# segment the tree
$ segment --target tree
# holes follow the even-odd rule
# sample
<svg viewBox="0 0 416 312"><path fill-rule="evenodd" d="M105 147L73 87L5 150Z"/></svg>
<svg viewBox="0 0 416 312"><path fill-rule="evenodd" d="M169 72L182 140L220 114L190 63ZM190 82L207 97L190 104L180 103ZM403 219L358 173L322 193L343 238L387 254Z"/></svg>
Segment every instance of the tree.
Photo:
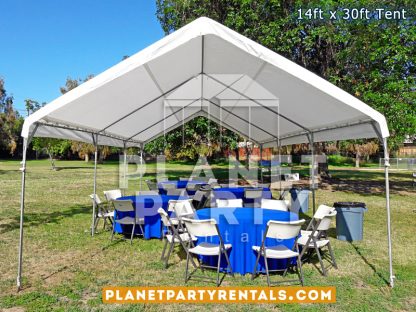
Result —
<svg viewBox="0 0 416 312"><path fill-rule="evenodd" d="M56 170L55 161L55 157L58 155L63 155L69 150L70 146L70 141L68 140L58 139L52 138L34 137L32 140L32 147L34 151L41 152L46 152L48 155L51 162L51 166L53 170Z"/></svg>
<svg viewBox="0 0 416 312"><path fill-rule="evenodd" d="M79 157L84 159L87 163L89 160L89 155L95 151L95 149L94 145L77 141L71 141L71 151L74 153L78 154ZM93 75L89 75L84 79L73 79L69 77L68 77L64 86L60 88L61 93L64 94L74 89L80 85L82 83L87 81L92 78L93 78Z"/></svg>
<svg viewBox="0 0 416 312"><path fill-rule="evenodd" d="M416 28L412 19L403 20L371 19L372 20L358 19L353 21L340 19L332 21L328 18L321 20L297 19L297 9L319 7L326 12L330 9L340 11L344 8L377 8L380 1L372 0L344 1L326 0L322 1L244 0L225 1L217 0L204 1L200 0L157 0L157 16L165 33L169 33L201 16L207 16L256 41L330 81L365 102L385 115L392 135L390 145L394 150L403 140L406 135L416 133L416 95L415 91L416 41ZM408 9L408 16L413 16L415 12L414 0L396 1L395 6Z"/></svg>
<svg viewBox="0 0 416 312"><path fill-rule="evenodd" d="M200 157L210 157L214 155L218 155L236 148L239 138L239 136L231 131L223 128L204 117L198 117L184 124L184 127L180 127L146 144L145 149L146 152L154 155L165 153L168 159L183 159L196 160Z"/></svg>
<svg viewBox="0 0 416 312"><path fill-rule="evenodd" d="M17 148L21 130L23 123L23 118L14 110L13 105L13 97L8 95L4 87L4 80L0 78L0 149L7 152L13 156Z"/></svg>

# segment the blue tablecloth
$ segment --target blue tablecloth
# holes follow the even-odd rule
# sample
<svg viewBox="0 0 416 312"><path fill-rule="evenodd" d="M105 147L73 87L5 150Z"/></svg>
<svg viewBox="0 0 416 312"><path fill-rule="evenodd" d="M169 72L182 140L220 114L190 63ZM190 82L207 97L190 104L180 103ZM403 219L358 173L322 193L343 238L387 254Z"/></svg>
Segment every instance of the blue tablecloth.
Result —
<svg viewBox="0 0 416 312"><path fill-rule="evenodd" d="M145 223L143 227L144 231L144 239L157 238L161 238L161 232L162 224L160 216L157 212L158 208L162 207L167 210L169 200L175 200L179 198L179 196L158 195L142 195L138 196L126 196L118 198L122 200L132 200L133 205L136 209L136 217L144 217ZM132 226L128 225L122 225L115 223L115 233L131 233ZM115 212L115 219L124 217L125 216L129 216L134 217L134 212L118 212L117 216ZM140 227L136 225L135 232L136 234L140 234Z"/></svg>
<svg viewBox="0 0 416 312"><path fill-rule="evenodd" d="M208 219L212 218L217 221L219 230L225 243L233 244L230 253L230 261L234 272L244 274L253 272L255 262L257 254L252 249L253 245L261 246L263 236L269 220L288 221L298 220L298 215L290 212L281 211L257 208L206 208L197 211L198 219ZM266 246L270 246L282 244L292 249L294 243L294 239L281 241L279 242L274 239L266 239ZM286 260L277 260L271 259L268 261L269 269L283 269L286 265ZM214 257L203 257L203 261L215 266L218 258ZM211 238L203 238L199 237L197 243L205 241L211 242ZM264 270L264 260L261 258L258 269ZM222 268L226 268L226 261L222 258L221 263ZM219 242L215 238L212 242Z"/></svg>
<svg viewBox="0 0 416 312"><path fill-rule="evenodd" d="M222 187L224 188L219 188L213 189L213 197L214 203L216 199L243 199L244 204L245 203L252 203L255 201L252 199L246 199L244 195L245 193L245 189L257 189L259 188L254 188L234 187ZM269 188L263 188L263 191L262 198L268 199L272 199L272 194Z"/></svg>
<svg viewBox="0 0 416 312"><path fill-rule="evenodd" d="M181 189L186 188L189 182L189 184L197 184L204 185L208 184L204 181L198 180L189 180L185 181L175 180L170 180L172 181L167 181L159 182L158 184L159 194L166 194L166 190L161 186L168 184L172 184L175 185L176 188ZM196 192L192 191L188 191L189 195L192 195Z"/></svg>

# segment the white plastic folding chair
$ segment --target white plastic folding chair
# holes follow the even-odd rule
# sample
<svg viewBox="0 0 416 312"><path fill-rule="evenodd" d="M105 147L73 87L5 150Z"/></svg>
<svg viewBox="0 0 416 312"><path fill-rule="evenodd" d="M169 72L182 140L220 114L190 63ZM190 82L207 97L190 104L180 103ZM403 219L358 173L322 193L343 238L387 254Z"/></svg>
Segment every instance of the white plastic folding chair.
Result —
<svg viewBox="0 0 416 312"><path fill-rule="evenodd" d="M192 247L188 249L185 276L185 282L186 284L191 277L208 281L214 281L218 287L228 272L234 277L228 254L228 250L232 248L232 244L225 244L218 229L215 219L201 220L183 218L182 220L190 234L196 237L218 237L219 243L202 242L196 246L191 242ZM195 272L200 268L202 272L206 268L216 269L217 275L217 279L212 279L205 276L193 276ZM217 256L218 258L216 267L207 265L200 262L198 256ZM197 257L198 265L194 270L194 271L188 274L189 268L189 261L193 254ZM223 277L220 280L220 269L221 259L224 254L227 264L227 268L225 269Z"/></svg>
<svg viewBox="0 0 416 312"><path fill-rule="evenodd" d="M187 199L183 200L178 200L174 201L173 210L177 219L179 220L179 225L183 225L181 220L185 217L188 218L194 218L196 213L194 208L192 204L192 199ZM181 226L182 230L186 229L182 226Z"/></svg>
<svg viewBox="0 0 416 312"><path fill-rule="evenodd" d="M330 213L331 212L336 210L334 209L336 208L325 205L320 205L313 216L308 225L306 229L307 230L311 229L313 226L320 222L322 218Z"/></svg>
<svg viewBox="0 0 416 312"><path fill-rule="evenodd" d="M244 189L244 195L245 199L252 200L253 200L253 203L246 203L245 206L248 207L257 207L260 205L260 201L263 195L263 189L259 188L248 188Z"/></svg>
<svg viewBox="0 0 416 312"><path fill-rule="evenodd" d="M266 209L270 209L284 211L289 211L287 204L284 200L266 199L262 199L261 202L261 208Z"/></svg>
<svg viewBox="0 0 416 312"><path fill-rule="evenodd" d="M132 244L133 237L135 232L135 228L138 224L141 230L142 234L144 234L144 231L142 225L144 225L144 218L140 218L136 217L136 209L135 209L131 200L114 200L113 203L114 205L116 218L114 219L111 239L112 241L114 236L115 230L115 225L116 223L122 225L132 225L132 230L131 234L130 243ZM118 212L134 212L134 217L129 216L125 216L121 218L118 218Z"/></svg>
<svg viewBox="0 0 416 312"><path fill-rule="evenodd" d="M184 177L181 177L180 176L179 181L189 181L193 178Z"/></svg>
<svg viewBox="0 0 416 312"><path fill-rule="evenodd" d="M324 265L323 260L323 255L320 250L326 246L329 252L330 256L330 263L334 268L338 268L335 259L335 257L327 233L327 231L330 227L332 219L336 216L337 212L336 210L332 210L325 215L318 215L318 218L314 216L317 222L312 224L312 230L301 231L301 236L298 240L298 244L302 247L302 251L300 257L302 258L305 253L308 252L308 256L311 257L314 250L317 255L320 263L322 275L327 276L327 270Z"/></svg>
<svg viewBox="0 0 416 312"><path fill-rule="evenodd" d="M194 195L192 198L192 204L196 210L203 208L206 202L207 198L207 192L202 191L198 190Z"/></svg>
<svg viewBox="0 0 416 312"><path fill-rule="evenodd" d="M103 192L108 206L108 210L112 209L113 206L112 201L116 200L118 198L122 197L122 193L120 189L113 189L115 190L111 190L105 191Z"/></svg>
<svg viewBox="0 0 416 312"><path fill-rule="evenodd" d="M299 278L298 280L288 280L283 282L294 282L299 280L303 287L303 280L302 265L297 240L301 227L305 220L302 220L286 222L282 221L274 221L272 220L267 223L267 227L263 238L261 246L253 246L252 248L257 254L255 265L253 270L252 279L254 279L258 272L258 264L261 256L264 258L265 267L265 271L267 278L267 283L270 288L271 285L270 276L270 272L279 271L284 271L284 277L286 274L289 266L291 265L290 260L297 257L296 267ZM284 240L295 239L292 248L289 248L282 244L271 246L265 246L266 238L270 238L280 240ZM287 267L283 269L269 270L268 265L268 259L285 259ZM272 284L280 284L281 282L276 282Z"/></svg>
<svg viewBox="0 0 416 312"><path fill-rule="evenodd" d="M175 244L181 244L187 254L190 246L190 242L198 239L192 236L187 232L179 233L177 228L175 226L171 221L167 212L162 208L158 208L158 212L161 217L162 222L166 229L167 229L167 233L164 235L165 241L164 247L162 252L161 261L163 261L166 269L168 266L168 261L171 254L174 248ZM169 250L166 256L166 249L169 243ZM196 267L194 262L192 259L193 266Z"/></svg>
<svg viewBox="0 0 416 312"><path fill-rule="evenodd" d="M216 199L216 206L219 208L223 208L234 207L232 208L239 207L243 207L243 200L241 199Z"/></svg>
<svg viewBox="0 0 416 312"><path fill-rule="evenodd" d="M96 216L94 227L94 232L97 227L100 219L103 219L104 223L103 228L104 230L107 223L107 219L110 223L110 225L113 223L114 211L108 211L107 207L106 209L105 207L105 203L101 201L101 200L97 194L90 194L92 195L89 195L94 205L94 201L95 201L96 207Z"/></svg>
<svg viewBox="0 0 416 312"><path fill-rule="evenodd" d="M218 180L214 178L209 178L207 182L207 184L211 185L212 184L217 184L218 182Z"/></svg>

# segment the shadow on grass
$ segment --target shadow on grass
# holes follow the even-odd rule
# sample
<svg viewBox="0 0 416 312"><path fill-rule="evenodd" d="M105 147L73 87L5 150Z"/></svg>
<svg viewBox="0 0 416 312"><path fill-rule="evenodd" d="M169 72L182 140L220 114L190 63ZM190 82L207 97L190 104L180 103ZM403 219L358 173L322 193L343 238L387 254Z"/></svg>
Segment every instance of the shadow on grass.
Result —
<svg viewBox="0 0 416 312"><path fill-rule="evenodd" d="M86 167L80 166L76 166L72 167L54 167L56 168L52 170L58 171L65 170L69 170L86 169L92 169L93 171L94 167L92 166L84 166ZM98 170L101 168L97 167L97 171Z"/></svg>
<svg viewBox="0 0 416 312"><path fill-rule="evenodd" d="M350 242L351 246L354 248L357 253L361 258L366 265L383 281L386 285L389 285L389 281L379 272L377 270L374 264L370 263L367 258L363 255L358 246L357 246L352 242Z"/></svg>
<svg viewBox="0 0 416 312"><path fill-rule="evenodd" d="M86 206L82 205L76 205L66 209L49 213L25 213L24 218L24 227L33 227L38 226L49 223L53 223L57 224L62 220L66 218L81 214L90 214L90 208ZM20 216L15 216L17 217L12 218L10 222L2 224L0 224L0 234L3 234L7 232L12 231L20 227Z"/></svg>

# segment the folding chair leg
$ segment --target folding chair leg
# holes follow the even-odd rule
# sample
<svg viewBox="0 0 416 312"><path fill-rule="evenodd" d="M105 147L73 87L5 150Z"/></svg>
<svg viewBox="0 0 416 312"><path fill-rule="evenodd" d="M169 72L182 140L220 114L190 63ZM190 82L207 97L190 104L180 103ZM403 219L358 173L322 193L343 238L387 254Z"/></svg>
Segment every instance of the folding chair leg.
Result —
<svg viewBox="0 0 416 312"><path fill-rule="evenodd" d="M169 249L167 256L165 258L165 268L169 267L168 266L168 262L170 255L171 254L174 247L174 241L172 241L172 242Z"/></svg>
<svg viewBox="0 0 416 312"><path fill-rule="evenodd" d="M257 268L260 257L260 250L259 250L256 260L252 275L252 279L251 277L252 281L255 277L257 273Z"/></svg>
<svg viewBox="0 0 416 312"><path fill-rule="evenodd" d="M230 274L234 277L234 274L232 268L227 252L227 250L225 250L224 254L227 262Z"/></svg>
<svg viewBox="0 0 416 312"><path fill-rule="evenodd" d="M217 283L216 281L217 287L220 285L220 270L221 254L221 250L218 256L217 267Z"/></svg>
<svg viewBox="0 0 416 312"><path fill-rule="evenodd" d="M322 273L325 277L327 275L326 272L322 258L320 252L319 248L316 246L316 242L315 244L315 250L317 254L321 267L322 271Z"/></svg>
<svg viewBox="0 0 416 312"><path fill-rule="evenodd" d="M168 243L168 241L166 238L165 242L161 257L161 261L163 261L165 257L166 248Z"/></svg>
<svg viewBox="0 0 416 312"><path fill-rule="evenodd" d="M332 264L334 267L334 268L338 269L335 259L334 253L333 252L332 247L329 241L328 243L328 249L331 257L332 263Z"/></svg>
<svg viewBox="0 0 416 312"><path fill-rule="evenodd" d="M110 240L112 241L114 236L115 230L115 223L113 223L112 232Z"/></svg>
<svg viewBox="0 0 416 312"><path fill-rule="evenodd" d="M289 263L290 259L291 258L286 259L286 267L283 274L283 277L285 277L287 273L289 267Z"/></svg>
<svg viewBox="0 0 416 312"><path fill-rule="evenodd" d="M268 266L266 254L264 254L264 258L266 270L267 282L268 286L270 287L271 284L270 283L269 271Z"/></svg>
<svg viewBox="0 0 416 312"><path fill-rule="evenodd" d="M302 262L300 256L301 255L298 255L297 260L297 268L300 280L301 285L304 286L303 274L302 267Z"/></svg>
<svg viewBox="0 0 416 312"><path fill-rule="evenodd" d="M133 238L135 230L135 224L133 224L133 228L131 234L130 244L132 245Z"/></svg>
<svg viewBox="0 0 416 312"><path fill-rule="evenodd" d="M191 256L190 253L187 253L186 269L185 272L185 282L186 284L188 280L188 276L189 262L189 257Z"/></svg>

